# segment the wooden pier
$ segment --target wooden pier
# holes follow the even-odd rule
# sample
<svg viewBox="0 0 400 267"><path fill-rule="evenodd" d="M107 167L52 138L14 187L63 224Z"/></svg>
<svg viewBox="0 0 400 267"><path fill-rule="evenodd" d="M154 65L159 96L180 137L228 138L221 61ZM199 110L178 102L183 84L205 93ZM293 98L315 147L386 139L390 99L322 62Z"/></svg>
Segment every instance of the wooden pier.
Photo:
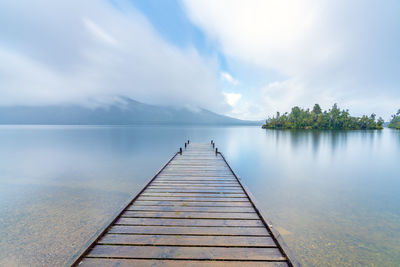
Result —
<svg viewBox="0 0 400 267"><path fill-rule="evenodd" d="M265 217L255 204L254 199L236 176L221 153L217 152L214 143L208 144L192 143L188 141L183 148L171 158L168 162L150 181L143 189L115 218L94 241L75 261L74 266L268 266L291 266L298 265L288 251L277 232L267 222Z"/></svg>

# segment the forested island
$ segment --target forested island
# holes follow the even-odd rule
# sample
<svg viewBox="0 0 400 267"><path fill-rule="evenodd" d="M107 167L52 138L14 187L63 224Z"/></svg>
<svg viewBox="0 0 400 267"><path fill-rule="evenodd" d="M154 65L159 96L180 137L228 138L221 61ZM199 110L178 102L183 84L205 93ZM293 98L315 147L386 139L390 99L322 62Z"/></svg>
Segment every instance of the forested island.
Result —
<svg viewBox="0 0 400 267"><path fill-rule="evenodd" d="M327 130L356 130L379 129L383 129L383 124L384 122L382 118L376 119L376 114L371 114L371 116L354 117L350 115L348 110L340 110L336 103L329 111L322 111L322 110L319 104L315 104L312 110L299 108L300 107L293 107L290 113L280 114L278 111L275 117L268 118L262 128L271 129L304 129L308 130L312 129ZM400 116L398 118L400 122Z"/></svg>
<svg viewBox="0 0 400 267"><path fill-rule="evenodd" d="M392 119L389 124L388 127L391 128L400 129L400 108L395 115L392 115Z"/></svg>

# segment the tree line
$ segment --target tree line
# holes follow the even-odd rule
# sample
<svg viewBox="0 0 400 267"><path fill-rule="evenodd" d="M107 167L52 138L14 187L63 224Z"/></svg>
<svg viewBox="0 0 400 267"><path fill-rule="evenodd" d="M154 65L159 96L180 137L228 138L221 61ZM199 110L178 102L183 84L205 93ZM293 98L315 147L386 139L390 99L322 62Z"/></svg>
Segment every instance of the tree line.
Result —
<svg viewBox="0 0 400 267"><path fill-rule="evenodd" d="M322 111L322 110L319 104L315 104L312 110L307 109L303 109L297 106L293 107L290 113L281 114L277 112L276 116L267 119L265 124L261 127L269 129L308 129L331 130L356 130L379 129L383 129L384 120L381 118L377 119L375 114L371 114L370 116L354 117L350 115L348 110L340 110L336 103L329 111ZM396 116L399 127L400 121L400 109Z"/></svg>
<svg viewBox="0 0 400 267"><path fill-rule="evenodd" d="M392 119L389 124L388 127L391 128L400 129L400 108L395 115L392 115Z"/></svg>

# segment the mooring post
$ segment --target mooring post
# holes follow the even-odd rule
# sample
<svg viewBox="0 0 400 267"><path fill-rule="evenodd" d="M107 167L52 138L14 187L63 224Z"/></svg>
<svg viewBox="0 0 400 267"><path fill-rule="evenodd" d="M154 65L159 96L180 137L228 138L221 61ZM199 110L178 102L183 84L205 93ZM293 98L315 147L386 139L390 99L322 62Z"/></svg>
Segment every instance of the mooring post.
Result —
<svg viewBox="0 0 400 267"><path fill-rule="evenodd" d="M180 155L182 155L182 149L181 147L179 151Z"/></svg>
<svg viewBox="0 0 400 267"><path fill-rule="evenodd" d="M216 151L216 155L218 155L218 148L216 148L215 151Z"/></svg>

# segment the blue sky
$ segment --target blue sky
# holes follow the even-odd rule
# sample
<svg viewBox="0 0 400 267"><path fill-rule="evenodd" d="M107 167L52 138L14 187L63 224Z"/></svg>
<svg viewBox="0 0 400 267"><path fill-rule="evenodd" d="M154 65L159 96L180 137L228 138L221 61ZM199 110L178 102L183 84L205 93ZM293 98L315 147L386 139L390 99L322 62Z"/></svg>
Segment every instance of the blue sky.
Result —
<svg viewBox="0 0 400 267"><path fill-rule="evenodd" d="M184 106L195 109L200 107L224 114L245 119L264 119L278 111L289 111L292 106L311 107L315 103L320 103L324 109L335 103L356 115L375 113L387 120L400 108L400 26L400 2L392 0L314 1L223 0L217 1L173 0L115 0L59 1L41 0L25 2L6 0L0 3L0 105L24 105L77 104L89 106L107 105L119 100L119 96L127 96L146 103L175 106Z"/></svg>

